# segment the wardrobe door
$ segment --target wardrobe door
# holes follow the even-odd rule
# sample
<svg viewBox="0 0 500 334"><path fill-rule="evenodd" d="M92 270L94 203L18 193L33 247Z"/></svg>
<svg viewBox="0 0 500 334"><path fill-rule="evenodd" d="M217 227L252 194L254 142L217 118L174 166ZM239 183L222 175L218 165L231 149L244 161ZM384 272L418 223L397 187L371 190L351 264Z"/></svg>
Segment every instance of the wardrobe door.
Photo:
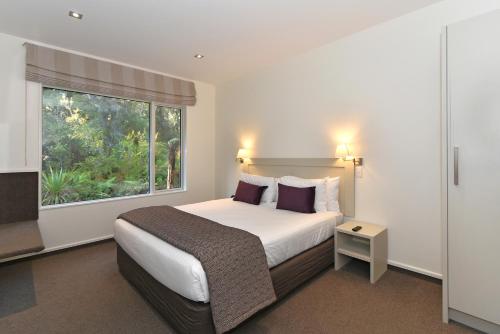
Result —
<svg viewBox="0 0 500 334"><path fill-rule="evenodd" d="M500 10L470 20L450 25L447 32L448 54L448 104L450 119L449 127L448 170L448 243L449 307L487 321L500 324Z"/></svg>

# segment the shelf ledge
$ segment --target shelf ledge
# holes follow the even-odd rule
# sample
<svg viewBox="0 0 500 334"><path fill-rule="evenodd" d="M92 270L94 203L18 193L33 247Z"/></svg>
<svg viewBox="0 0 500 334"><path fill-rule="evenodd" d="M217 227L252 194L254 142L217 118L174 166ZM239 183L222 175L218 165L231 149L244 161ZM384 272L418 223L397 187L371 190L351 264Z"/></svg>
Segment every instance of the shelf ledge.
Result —
<svg viewBox="0 0 500 334"><path fill-rule="evenodd" d="M338 253L352 257L366 262L370 262L370 256L347 250L340 248L336 250Z"/></svg>

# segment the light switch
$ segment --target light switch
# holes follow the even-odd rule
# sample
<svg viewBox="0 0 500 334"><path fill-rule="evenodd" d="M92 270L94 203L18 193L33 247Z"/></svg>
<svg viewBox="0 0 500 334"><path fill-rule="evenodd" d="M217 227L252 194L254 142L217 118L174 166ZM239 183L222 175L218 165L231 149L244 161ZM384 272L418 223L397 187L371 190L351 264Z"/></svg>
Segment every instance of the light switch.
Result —
<svg viewBox="0 0 500 334"><path fill-rule="evenodd" d="M363 178L363 166L358 166L356 167L355 168L355 178Z"/></svg>

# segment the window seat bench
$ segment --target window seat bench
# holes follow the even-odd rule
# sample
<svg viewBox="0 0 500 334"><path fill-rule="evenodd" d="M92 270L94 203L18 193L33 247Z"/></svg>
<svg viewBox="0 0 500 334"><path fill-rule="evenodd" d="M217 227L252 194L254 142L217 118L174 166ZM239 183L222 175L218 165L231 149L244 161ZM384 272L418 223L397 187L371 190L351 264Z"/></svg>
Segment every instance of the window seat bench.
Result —
<svg viewBox="0 0 500 334"><path fill-rule="evenodd" d="M38 223L35 219L31 221L26 221L3 224L0 224L0 260L16 256L42 251L46 247L44 247L39 228Z"/></svg>
<svg viewBox="0 0 500 334"><path fill-rule="evenodd" d="M0 173L0 260L6 259L17 256L42 251L44 246L38 224L39 212L39 190L38 192L39 176L37 171L18 171L16 172L10 172Z"/></svg>

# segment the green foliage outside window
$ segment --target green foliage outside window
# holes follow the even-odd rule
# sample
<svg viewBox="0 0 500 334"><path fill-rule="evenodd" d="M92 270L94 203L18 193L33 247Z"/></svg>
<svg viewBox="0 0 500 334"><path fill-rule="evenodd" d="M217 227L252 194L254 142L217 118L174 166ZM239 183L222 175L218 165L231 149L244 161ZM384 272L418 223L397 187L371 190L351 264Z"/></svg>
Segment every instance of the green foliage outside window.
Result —
<svg viewBox="0 0 500 334"><path fill-rule="evenodd" d="M149 103L48 88L44 88L42 108L42 205L51 205L149 193L150 188L149 154L150 150L150 107ZM177 108L158 107L159 112L156 117L162 119L156 131L156 184L161 185L160 189L181 188L181 139L181 110ZM178 145L173 150L168 143L177 141Z"/></svg>
<svg viewBox="0 0 500 334"><path fill-rule="evenodd" d="M156 110L155 162L156 170L156 175L155 186L157 190L177 188L181 188L181 175L180 171L181 163L181 110L177 108L159 106Z"/></svg>

